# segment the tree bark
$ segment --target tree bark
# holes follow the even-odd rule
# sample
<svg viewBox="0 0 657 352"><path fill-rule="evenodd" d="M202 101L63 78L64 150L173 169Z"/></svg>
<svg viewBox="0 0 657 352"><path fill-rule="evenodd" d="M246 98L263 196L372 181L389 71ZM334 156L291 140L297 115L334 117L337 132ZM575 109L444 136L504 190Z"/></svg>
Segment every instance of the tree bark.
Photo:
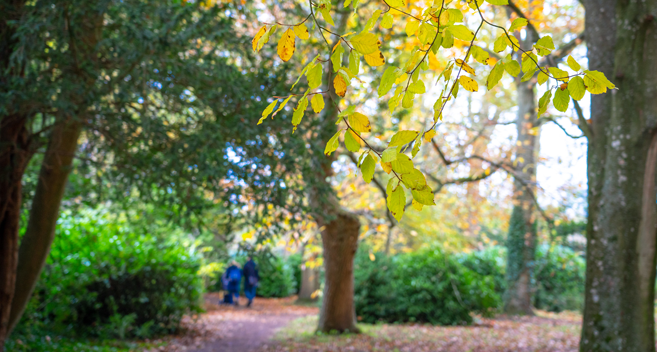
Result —
<svg viewBox="0 0 657 352"><path fill-rule="evenodd" d="M516 123L517 129L517 142L514 166L516 170L513 191L513 208L510 220L507 241L507 268L506 272L507 290L504 296L504 310L507 314L532 315L532 299L533 293L532 280L536 246L535 208L534 199L536 176L536 162L538 155L538 123L536 105L536 98L533 79L523 82L517 80L518 107ZM522 42L523 49L530 49L535 41L530 31L527 31L526 37Z"/></svg>
<svg viewBox="0 0 657 352"><path fill-rule="evenodd" d="M21 180L28 162L32 154L30 150L30 135L25 126L27 118L21 115L3 116L0 122L0 264L0 351L4 349L4 344L10 330L9 325L10 309L13 298L16 279L16 269L18 257L18 237L22 190Z"/></svg>
<svg viewBox="0 0 657 352"><path fill-rule="evenodd" d="M81 126L79 121L61 121L53 130L50 139L41 167L35 195L33 199L26 232L21 241L18 256L17 279L9 322L9 333L13 329L19 320L30 298L50 250L51 245L54 238L57 219L76 148Z"/></svg>
<svg viewBox="0 0 657 352"><path fill-rule="evenodd" d="M639 1L590 0L585 2L589 68L603 72L619 89L606 94L592 97L588 153L589 204L587 234L587 263L584 318L580 347L580 351L655 351L654 324L655 247L657 210L655 206L655 167L657 156L657 25L653 15L657 9L657 0Z"/></svg>
<svg viewBox="0 0 657 352"><path fill-rule="evenodd" d="M303 301L316 301L317 297L313 297L313 295L319 288L319 273L317 268L310 268L303 264L301 270L301 285L298 297L298 300Z"/></svg>

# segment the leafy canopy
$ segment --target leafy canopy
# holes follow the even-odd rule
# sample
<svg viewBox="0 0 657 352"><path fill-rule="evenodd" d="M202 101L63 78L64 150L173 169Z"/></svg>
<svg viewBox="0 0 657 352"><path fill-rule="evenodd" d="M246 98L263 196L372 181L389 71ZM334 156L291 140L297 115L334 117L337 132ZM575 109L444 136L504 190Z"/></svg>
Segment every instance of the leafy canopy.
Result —
<svg viewBox="0 0 657 352"><path fill-rule="evenodd" d="M593 94L601 94L616 87L601 72L584 70L571 56L566 62L570 71L539 65L539 58L549 55L556 48L551 36L543 36L528 50L523 49L513 32L521 30L529 24L526 18L516 18L506 27L496 24L492 20L492 7L509 5L508 0L469 0L465 1L437 0L410 4L407 0L383 0L374 2L378 9L371 14L359 15L359 0L348 0L335 4L328 0L319 0L307 4L308 15L298 23L284 24L280 23L266 24L259 29L251 45L257 53L266 45L279 28L287 28L278 41L277 53L284 62L294 58L296 38L307 41L315 39L325 45L325 51L321 52L301 71L299 79L305 74L308 84L306 91L275 98L263 113L258 124L282 109L293 97L298 100L292 121L296 130L308 107L308 97L312 96L310 105L315 113L321 112L325 105L324 99L315 97L326 95L339 112L337 123L341 127L326 145L325 154L329 155L338 149L342 135L348 151L361 153L358 163L366 182L371 182L376 165L392 176L387 185L387 206L396 219L400 220L407 205L411 204L420 211L424 205L434 205L434 192L426 182L425 175L412 163L423 141L430 141L448 103L456 98L460 88L473 92L479 91L478 77L486 77L486 89L492 90L506 74L524 82L538 75L538 83L548 88L537 104L539 116L546 111L551 102L558 111L566 111L571 99L580 100L587 91ZM381 151L372 147L367 139L378 136L364 136L370 132L370 118L356 111L356 106L340 107L340 99L346 97L353 80L377 92L379 98L386 100L391 113L398 109L411 109L417 97L423 96L434 82L427 79L432 73L436 80L435 85L443 87L435 103L433 116L421 131L403 130L393 135L386 150ZM332 16L344 11L340 7L353 9L353 16L366 23L360 32L340 33ZM447 56L456 41L463 41L464 53L452 59L442 72L432 72L430 61L441 51ZM403 46L391 45L390 52L399 56L391 60L386 59L381 50L384 44L381 39L406 34L410 43ZM383 73L378 87L360 70L361 58L374 70L380 69ZM489 42L478 38L484 25L499 34ZM476 61L488 68L488 72L478 72L468 63ZM321 73L326 73L328 89L321 89ZM405 21L404 33L395 33L399 28L392 25ZM411 190L412 200L407 204L405 189ZM387 62L403 62L400 66L386 65ZM348 58L348 65L344 66L343 55ZM501 59L497 60L492 57L493 52Z"/></svg>

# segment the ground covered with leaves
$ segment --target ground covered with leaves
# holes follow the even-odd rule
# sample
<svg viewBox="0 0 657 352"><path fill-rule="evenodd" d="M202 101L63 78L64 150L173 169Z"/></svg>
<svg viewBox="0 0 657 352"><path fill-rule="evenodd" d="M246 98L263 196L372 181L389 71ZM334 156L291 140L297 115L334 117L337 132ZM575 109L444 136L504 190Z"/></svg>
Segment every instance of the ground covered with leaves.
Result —
<svg viewBox="0 0 657 352"><path fill-rule="evenodd" d="M316 325L316 316L297 319L277 334L275 344L262 348L258 352L301 351L400 351L416 352L425 351L547 351L577 351L581 319L578 315L563 313L558 315L539 312L538 316L512 319L504 317L493 319L478 319L474 326L463 326L447 327L424 325L397 325L393 324L369 325L360 325L363 334L341 336L315 335L313 330Z"/></svg>

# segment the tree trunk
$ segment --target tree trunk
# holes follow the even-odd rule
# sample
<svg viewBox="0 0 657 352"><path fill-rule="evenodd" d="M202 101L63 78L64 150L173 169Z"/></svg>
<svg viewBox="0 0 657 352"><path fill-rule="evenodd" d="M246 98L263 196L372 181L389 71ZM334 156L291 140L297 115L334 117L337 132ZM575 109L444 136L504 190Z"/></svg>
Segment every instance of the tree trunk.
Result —
<svg viewBox="0 0 657 352"><path fill-rule="evenodd" d="M322 233L322 240L324 251L325 275L325 282L322 305L318 327L318 331L327 332L334 331L341 332L358 332L355 316L353 266L353 260L356 253L360 223L354 215L344 212L339 212L335 218L325 225L325 229Z"/></svg>
<svg viewBox="0 0 657 352"><path fill-rule="evenodd" d="M317 156L317 163L320 165L318 183L311 188L310 197L311 204L316 211L315 218L320 227L324 253L325 283L318 327L318 331L325 332L334 331L341 332L358 332L355 316L353 274L353 261L357 248L360 225L358 218L342 208L327 178L332 175L332 163L335 159L336 152L330 157L326 157L322 154ZM330 97L323 114L321 125L317 127L318 135L316 139L320 144L322 151L328 141L337 131L336 123L338 111L333 102L339 102L339 98L335 93L332 80L334 70L332 64L329 60L328 71L325 78L329 89ZM340 13L336 21L336 32L343 33L346 27L349 13ZM340 8L342 3L340 0L336 6Z"/></svg>
<svg viewBox="0 0 657 352"><path fill-rule="evenodd" d="M13 298L16 279L16 269L18 257L18 237L22 190L21 180L28 162L31 156L29 133L25 126L27 118L21 115L3 116L0 122L0 265L0 351L4 350L4 344L10 330L9 325L10 309Z"/></svg>
<svg viewBox="0 0 657 352"><path fill-rule="evenodd" d="M517 81L518 108L516 124L517 128L517 142L514 166L516 170L513 193L513 208L510 220L507 241L507 268L506 272L507 290L504 297L504 311L509 314L532 315L532 298L533 290L532 285L533 267L535 258L536 236L534 196L536 177L536 162L538 155L538 127L536 104L536 98L533 79L525 82ZM526 37L521 44L524 49L531 48L534 42L531 32L527 31Z"/></svg>
<svg viewBox="0 0 657 352"><path fill-rule="evenodd" d="M301 285L298 297L298 300L303 301L314 301L318 298L312 296L319 288L319 273L317 268L309 268L304 264L301 269Z"/></svg>
<svg viewBox="0 0 657 352"><path fill-rule="evenodd" d="M17 278L14 296L11 307L11 313L9 323L9 332L13 329L22 315L35 286L50 250L54 235L60 206L76 149L81 127L79 121L63 121L56 125L51 134L49 144L43 159L36 190L33 200L26 232L21 241L18 257Z"/></svg>
<svg viewBox="0 0 657 352"><path fill-rule="evenodd" d="M657 161L657 58L657 23L653 15L657 9L657 0L638 1L588 0L586 4L586 36L589 48L589 69L603 72L620 89L606 94L592 97L588 153L588 175L589 183L587 241L587 263L584 318L580 347L580 351L655 351L654 324L655 247L657 210L655 204L655 165Z"/></svg>

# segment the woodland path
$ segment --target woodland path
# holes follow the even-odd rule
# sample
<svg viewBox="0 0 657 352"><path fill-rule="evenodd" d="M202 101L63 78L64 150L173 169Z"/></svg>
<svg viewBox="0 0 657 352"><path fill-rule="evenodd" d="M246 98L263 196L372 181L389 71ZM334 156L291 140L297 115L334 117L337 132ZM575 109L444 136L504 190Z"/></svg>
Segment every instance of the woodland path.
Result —
<svg viewBox="0 0 657 352"><path fill-rule="evenodd" d="M212 293L205 296L207 312L195 321L190 320L186 322L188 329L186 334L173 339L166 345L153 351L160 351L217 352L247 352L257 350L266 346L277 331L285 326L295 319L306 316L318 314L318 309L314 307L300 306L294 304L296 298L268 299L256 298L251 308L245 307L246 299L241 296L240 307L218 305L221 298L220 294Z"/></svg>

